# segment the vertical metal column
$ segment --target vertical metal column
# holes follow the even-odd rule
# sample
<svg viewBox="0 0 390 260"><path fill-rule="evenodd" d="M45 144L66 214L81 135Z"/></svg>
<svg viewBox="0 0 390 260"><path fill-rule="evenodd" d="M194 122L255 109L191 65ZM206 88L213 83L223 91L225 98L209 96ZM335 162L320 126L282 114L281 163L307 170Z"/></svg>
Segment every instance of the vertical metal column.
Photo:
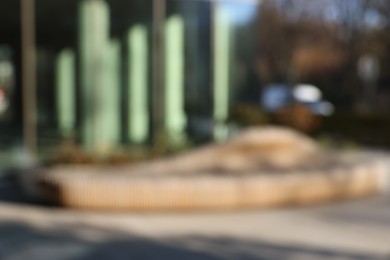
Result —
<svg viewBox="0 0 390 260"><path fill-rule="evenodd" d="M37 123L36 118L37 114L36 105L36 62L35 29L35 0L21 0L21 22L22 56L22 88L23 96L22 94L23 110L23 137L25 145L30 155L30 156L36 157L37 147Z"/></svg>
<svg viewBox="0 0 390 260"><path fill-rule="evenodd" d="M210 28L209 26L210 32L209 36L210 42L209 41L210 47L210 57L209 55L210 62L210 91L212 104L211 108L212 108L211 114L212 124L211 135L212 141L216 141L215 134L216 129L215 112L215 85L216 77L214 72L215 68L215 62L216 64L214 52L215 52L215 30L216 32L215 26L216 22L215 21L215 16L218 3L216 2L219 0L210 0Z"/></svg>
<svg viewBox="0 0 390 260"><path fill-rule="evenodd" d="M157 138L156 134L161 133L163 129L164 119L164 93L165 91L164 80L164 30L166 11L166 0L154 0L153 3L153 83L152 98L153 102L152 115L152 123L154 129L153 138Z"/></svg>

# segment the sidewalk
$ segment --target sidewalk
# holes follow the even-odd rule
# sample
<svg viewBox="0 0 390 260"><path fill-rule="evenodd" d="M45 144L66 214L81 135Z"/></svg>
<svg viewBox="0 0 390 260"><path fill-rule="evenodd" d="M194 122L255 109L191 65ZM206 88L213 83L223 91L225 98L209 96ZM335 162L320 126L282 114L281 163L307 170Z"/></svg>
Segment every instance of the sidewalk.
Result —
<svg viewBox="0 0 390 260"><path fill-rule="evenodd" d="M358 201L354 201L324 205L315 207L295 209L275 209L264 211L210 212L194 213L113 213L81 212L25 203L22 196L18 195L18 191L10 180L0 187L0 259L151 259L310 259L390 259L390 196L380 196Z"/></svg>

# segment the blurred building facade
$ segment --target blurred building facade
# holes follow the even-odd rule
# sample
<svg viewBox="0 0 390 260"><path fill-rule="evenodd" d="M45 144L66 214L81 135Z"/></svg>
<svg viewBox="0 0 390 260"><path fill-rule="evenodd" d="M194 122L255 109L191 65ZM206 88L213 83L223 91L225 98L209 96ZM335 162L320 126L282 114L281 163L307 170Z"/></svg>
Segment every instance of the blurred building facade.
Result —
<svg viewBox="0 0 390 260"><path fill-rule="evenodd" d="M388 35L390 11L388 2L383 0L337 1L298 1L282 0L275 1L223 0L210 1L200 0L23 0L19 1L7 0L0 4L0 141L4 148L20 142L26 134L26 122L36 129L38 148L54 144L64 139L74 139L91 150L123 145L142 145L150 143L160 131L179 143L188 138L223 140L229 134L226 125L231 107L238 103L251 103L258 107L263 87L275 83L282 83L288 86L304 83L312 84L320 88L326 98L338 109L352 110L365 103L366 93L370 93L369 104L383 110L390 107L388 46L390 42ZM23 68L26 52L22 18L30 13L34 14L32 30L34 34L33 49L27 50L35 54L34 66L26 66L35 76L36 106L25 110L26 88L32 81L25 78ZM377 69L369 82L359 75L359 60L367 55L374 58ZM33 6L22 12L26 2ZM25 118L30 113L36 116Z"/></svg>
<svg viewBox="0 0 390 260"><path fill-rule="evenodd" d="M8 102L1 115L2 134L13 136L9 141L14 143L23 138L23 128L27 126L23 114L35 113L38 146L66 138L75 139L91 150L123 145L140 145L150 143L157 131L162 131L170 136L173 142L182 142L191 132L193 121L205 119L210 126L203 133L211 138L223 139L226 134L224 126L228 113L232 84L233 32L237 26L231 16L231 11L223 1L195 1L83 0L58 1L40 0L30 1L33 5L34 24L33 28L34 42L35 66L26 66L36 75L36 107L31 107L32 111L23 111L23 92L28 84L23 73L23 55L30 50L24 49L22 36L23 28L23 0L1 3L8 8L1 8L0 75L7 83L2 85ZM8 135L7 129L13 129Z"/></svg>

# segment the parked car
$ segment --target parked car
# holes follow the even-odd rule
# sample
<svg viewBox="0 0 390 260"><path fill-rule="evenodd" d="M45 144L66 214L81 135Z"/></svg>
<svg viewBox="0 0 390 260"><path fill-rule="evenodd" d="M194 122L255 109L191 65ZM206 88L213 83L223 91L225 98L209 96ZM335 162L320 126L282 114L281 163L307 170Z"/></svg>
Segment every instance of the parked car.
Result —
<svg viewBox="0 0 390 260"><path fill-rule="evenodd" d="M266 87L262 94L261 101L261 105L263 110L267 112L273 113L290 106L293 104L301 104L307 107L313 114L317 115L328 116L334 113L334 106L328 101L322 99L322 94L321 90L317 87L313 85L309 84L298 84L293 87L288 86L287 84L279 83L274 83L266 86Z"/></svg>

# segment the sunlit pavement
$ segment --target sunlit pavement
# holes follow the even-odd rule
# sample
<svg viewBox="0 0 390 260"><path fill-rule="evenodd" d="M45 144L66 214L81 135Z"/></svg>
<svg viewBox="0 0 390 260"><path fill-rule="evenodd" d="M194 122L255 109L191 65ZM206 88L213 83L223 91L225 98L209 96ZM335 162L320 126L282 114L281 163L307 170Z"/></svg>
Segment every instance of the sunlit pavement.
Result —
<svg viewBox="0 0 390 260"><path fill-rule="evenodd" d="M0 259L157 259L390 259L390 196L379 196L362 200L330 204L315 207L227 212L178 213L111 213L83 212L50 207L25 202L11 179L3 179L0 184Z"/></svg>

